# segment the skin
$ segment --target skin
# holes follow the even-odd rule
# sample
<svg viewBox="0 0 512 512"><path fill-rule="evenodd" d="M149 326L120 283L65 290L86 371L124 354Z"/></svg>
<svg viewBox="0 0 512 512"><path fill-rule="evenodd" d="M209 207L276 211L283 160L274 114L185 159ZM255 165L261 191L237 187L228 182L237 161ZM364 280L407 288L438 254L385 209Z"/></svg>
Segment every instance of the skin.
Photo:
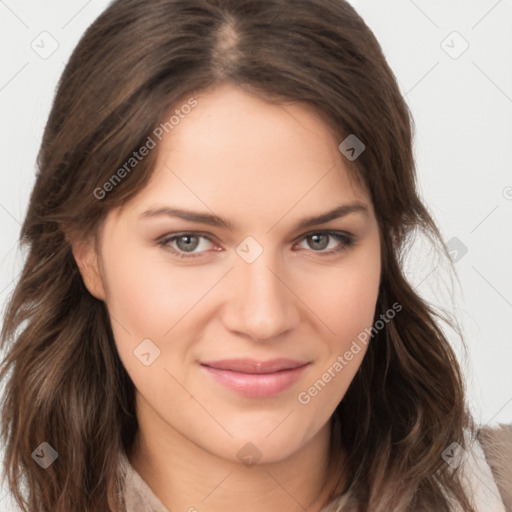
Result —
<svg viewBox="0 0 512 512"><path fill-rule="evenodd" d="M378 224L369 194L351 179L336 138L316 111L305 105L275 106L228 84L196 96L199 104L157 145L158 160L150 182L129 202L108 214L98 237L98 247L90 239L73 245L73 251L89 292L107 303L119 355L136 388L136 404L140 430L129 461L169 511L239 511L241 503L244 511L318 511L335 484L328 467L330 417L347 390L365 354L366 346L306 405L296 398L323 375L364 329L371 327L377 300L381 268ZM237 357L264 360L283 357L311 362L295 384L274 397L254 398L241 396L214 381L199 362ZM162 215L140 217L145 211L170 206L217 215L233 223L232 230ZM208 234L210 238L191 239L192 250L198 257L181 259L156 241L163 236L184 233ZM356 201L366 207L365 212L356 212L304 229L297 229L298 221ZM147 367L133 354L137 346L148 337L160 349L160 355ZM250 235L264 251L249 264L235 250ZM344 240L323 236L316 242L307 236L324 230L338 230L355 236L355 245L344 247ZM236 454L248 442L257 447L262 458L253 466L244 465ZM166 244L186 253L187 241ZM324 254L341 246L340 253Z"/></svg>

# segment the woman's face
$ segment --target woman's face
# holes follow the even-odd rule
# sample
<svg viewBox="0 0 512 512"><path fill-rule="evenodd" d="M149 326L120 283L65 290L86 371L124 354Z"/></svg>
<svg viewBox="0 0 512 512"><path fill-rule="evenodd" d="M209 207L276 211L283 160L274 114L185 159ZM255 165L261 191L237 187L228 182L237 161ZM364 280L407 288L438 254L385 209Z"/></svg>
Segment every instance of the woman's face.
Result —
<svg viewBox="0 0 512 512"><path fill-rule="evenodd" d="M99 285L87 287L107 304L119 355L136 388L139 421L150 418L162 436L178 434L208 452L234 461L249 456L267 462L283 459L301 448L324 429L359 367L367 347L356 338L372 325L380 280L380 251L378 225L368 193L351 181L336 139L314 111L303 106L273 106L228 84L196 97L197 105L157 142L158 162L149 184L132 200L108 215L99 237ZM322 221L308 221L344 206L347 210ZM198 222L183 217L200 216Z"/></svg>

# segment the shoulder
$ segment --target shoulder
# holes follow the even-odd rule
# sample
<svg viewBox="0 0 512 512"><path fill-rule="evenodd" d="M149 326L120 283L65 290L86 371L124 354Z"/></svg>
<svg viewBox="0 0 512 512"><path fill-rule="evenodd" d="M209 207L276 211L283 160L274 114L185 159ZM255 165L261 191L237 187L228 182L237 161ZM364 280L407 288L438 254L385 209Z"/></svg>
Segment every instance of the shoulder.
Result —
<svg viewBox="0 0 512 512"><path fill-rule="evenodd" d="M501 425L495 429L485 425L479 429L475 439L466 432L466 450L457 456L458 460L456 467L461 471L461 479L467 493L478 512L512 512L512 425ZM333 499L321 512L341 512L348 501L348 494ZM458 505L452 504L453 511L461 511Z"/></svg>
<svg viewBox="0 0 512 512"><path fill-rule="evenodd" d="M506 511L512 512L512 424L499 424L494 428L487 426L481 427L477 435L477 439L483 451L487 463L491 471L495 483L498 489Z"/></svg>

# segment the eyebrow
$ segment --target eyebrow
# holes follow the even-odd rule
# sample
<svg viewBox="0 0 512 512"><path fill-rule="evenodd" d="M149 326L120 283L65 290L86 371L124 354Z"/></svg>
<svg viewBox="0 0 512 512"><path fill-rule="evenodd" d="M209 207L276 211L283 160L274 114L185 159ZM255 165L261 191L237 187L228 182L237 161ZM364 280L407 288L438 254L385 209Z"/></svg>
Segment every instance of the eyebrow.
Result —
<svg viewBox="0 0 512 512"><path fill-rule="evenodd" d="M169 207L160 207L147 210L141 214L140 219L162 216L176 217L188 221L210 225L216 227L224 227L230 230L234 229L232 223L216 215ZM346 216L352 213L360 213L366 216L369 216L369 209L365 204L358 202L341 205L327 212L310 217L304 218L298 222L296 229L304 229L316 225L326 223L332 220Z"/></svg>

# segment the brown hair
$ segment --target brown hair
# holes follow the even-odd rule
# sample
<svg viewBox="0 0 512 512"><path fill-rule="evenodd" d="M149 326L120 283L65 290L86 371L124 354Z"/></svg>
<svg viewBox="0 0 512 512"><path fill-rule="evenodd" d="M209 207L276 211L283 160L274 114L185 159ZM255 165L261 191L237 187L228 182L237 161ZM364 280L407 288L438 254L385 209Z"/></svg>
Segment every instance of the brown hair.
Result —
<svg viewBox="0 0 512 512"><path fill-rule="evenodd" d="M467 512L473 510L460 482L458 472L445 463L440 453L455 440L465 448L464 430L475 429L465 401L463 378L453 351L439 325L440 314L415 292L404 276L402 260L411 235L419 229L446 251L437 227L417 194L412 149L412 118L375 36L352 7L342 0L117 0L88 28L73 53L61 77L38 157L38 173L20 238L30 251L7 309L2 334L2 347L8 348L0 374L6 385L1 429L6 448L4 465L10 488L22 510L53 512L124 510L117 467L119 450L130 448L137 430L133 385L117 354L106 305L87 292L72 254L69 240L95 234L107 213L139 192L151 175L157 151L153 151L99 200L97 192L151 135L154 129L190 96L223 83L231 83L270 102L301 102L315 107L341 140L353 132L367 148L349 167L371 193L382 238L382 276L375 319L398 301L403 309L372 338L360 368L332 418L332 471L341 446L349 457L346 490L350 494L349 510L390 511L449 510L448 498L458 501ZM32 451L44 441L56 448L59 460L43 471L31 458Z"/></svg>

